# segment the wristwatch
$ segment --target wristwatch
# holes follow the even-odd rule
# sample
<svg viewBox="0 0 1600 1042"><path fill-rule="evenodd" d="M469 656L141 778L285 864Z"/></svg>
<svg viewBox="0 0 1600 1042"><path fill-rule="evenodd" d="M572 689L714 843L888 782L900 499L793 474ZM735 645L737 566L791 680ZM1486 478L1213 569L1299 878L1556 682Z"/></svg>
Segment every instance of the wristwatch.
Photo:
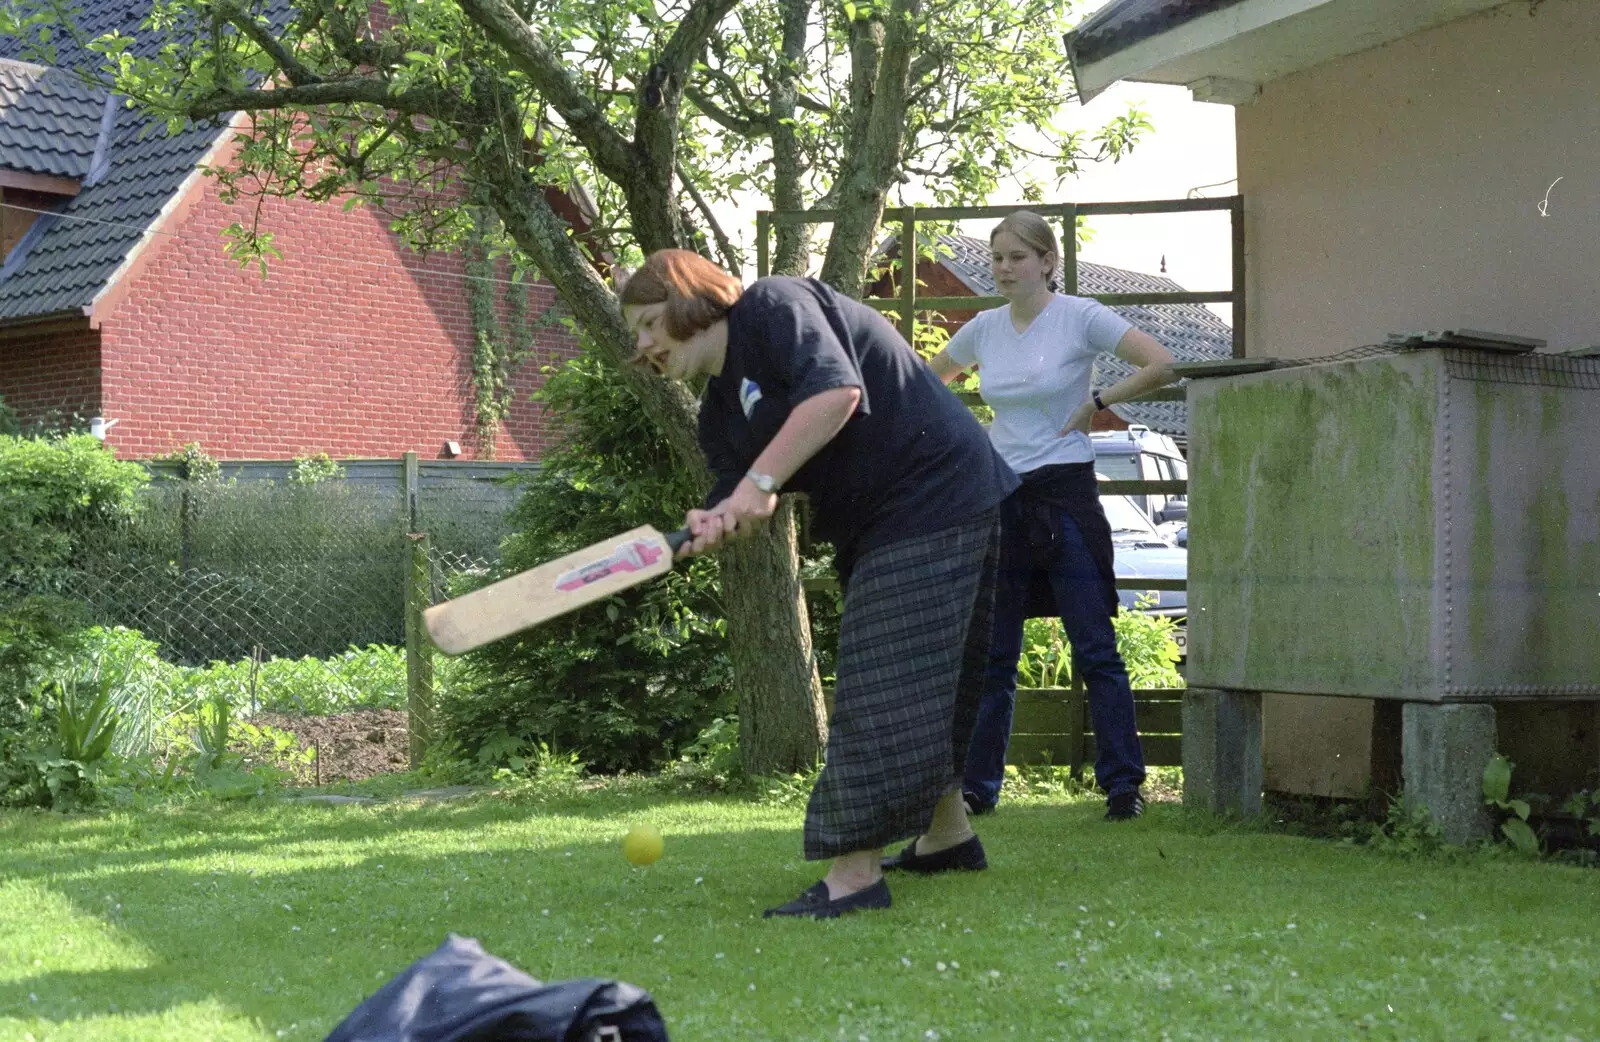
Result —
<svg viewBox="0 0 1600 1042"><path fill-rule="evenodd" d="M771 476L751 470L746 475L758 489L765 493L772 494L779 491L779 483Z"/></svg>
<svg viewBox="0 0 1600 1042"><path fill-rule="evenodd" d="M1099 410L1103 411L1108 408L1101 398L1099 390L1095 390L1092 394L1092 398Z"/></svg>

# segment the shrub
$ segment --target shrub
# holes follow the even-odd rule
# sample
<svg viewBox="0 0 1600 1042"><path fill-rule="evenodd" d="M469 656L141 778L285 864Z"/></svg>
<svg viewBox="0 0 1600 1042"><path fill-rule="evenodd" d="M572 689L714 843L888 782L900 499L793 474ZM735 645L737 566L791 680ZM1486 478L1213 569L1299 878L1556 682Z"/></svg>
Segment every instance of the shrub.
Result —
<svg viewBox="0 0 1600 1042"><path fill-rule="evenodd" d="M59 667L80 645L87 614L82 603L69 596L71 568L86 542L96 531L121 525L134 517L137 493L147 479L139 465L118 462L98 440L86 435L45 438L0 434L0 803L46 803L66 777L67 765L48 763L60 759L60 732L52 733L53 718L42 703L40 682L48 671Z"/></svg>
<svg viewBox="0 0 1600 1042"><path fill-rule="evenodd" d="M459 688L441 699L439 721L467 757L488 768L531 757L541 742L562 754L574 753L596 770L644 769L671 758L731 705L723 622L717 606L717 563L699 558L650 583L492 645L466 659L471 688ZM547 409L562 415L568 437L527 480L510 520L514 534L503 545L500 575L522 570L641 524L676 527L684 509L699 500L700 489L674 465L665 442L602 363L587 354L549 375L540 395ZM499 575L475 577L481 584Z"/></svg>
<svg viewBox="0 0 1600 1042"><path fill-rule="evenodd" d="M1121 654L1133 688L1182 688L1185 682L1175 667L1181 653L1172 637L1175 625L1170 619L1123 607L1113 621ZM1027 687L1065 687L1071 682L1071 654L1058 618L1032 618L1025 621L1023 650L1018 665L1018 684Z"/></svg>
<svg viewBox="0 0 1600 1042"><path fill-rule="evenodd" d="M60 438L28 438L0 435L0 585L36 594L60 592L64 571L91 532L131 521L135 514L138 492L149 481L144 469L136 464L117 461L101 442L85 434Z"/></svg>

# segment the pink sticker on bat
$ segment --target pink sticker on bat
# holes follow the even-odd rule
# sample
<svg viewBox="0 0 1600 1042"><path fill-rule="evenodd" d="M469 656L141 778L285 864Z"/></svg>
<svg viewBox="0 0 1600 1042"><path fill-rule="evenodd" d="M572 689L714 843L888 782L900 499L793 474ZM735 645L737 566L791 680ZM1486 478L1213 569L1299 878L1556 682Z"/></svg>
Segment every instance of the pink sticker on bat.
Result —
<svg viewBox="0 0 1600 1042"><path fill-rule="evenodd" d="M663 557L664 551L660 546L644 540L636 540L618 548L605 558L579 567L560 575L556 582L556 589L565 592L576 591L612 574L637 571L654 564Z"/></svg>

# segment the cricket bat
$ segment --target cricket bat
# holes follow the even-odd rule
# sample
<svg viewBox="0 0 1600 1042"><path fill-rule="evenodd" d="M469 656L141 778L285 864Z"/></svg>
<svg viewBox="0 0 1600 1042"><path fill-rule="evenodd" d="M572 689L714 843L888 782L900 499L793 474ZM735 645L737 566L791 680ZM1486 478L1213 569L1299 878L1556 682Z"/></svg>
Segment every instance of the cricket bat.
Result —
<svg viewBox="0 0 1600 1042"><path fill-rule="evenodd" d="M516 574L488 586L423 610L423 619L433 643L446 654L457 655L534 626L670 571L677 551L692 538L686 527L665 535L648 524Z"/></svg>

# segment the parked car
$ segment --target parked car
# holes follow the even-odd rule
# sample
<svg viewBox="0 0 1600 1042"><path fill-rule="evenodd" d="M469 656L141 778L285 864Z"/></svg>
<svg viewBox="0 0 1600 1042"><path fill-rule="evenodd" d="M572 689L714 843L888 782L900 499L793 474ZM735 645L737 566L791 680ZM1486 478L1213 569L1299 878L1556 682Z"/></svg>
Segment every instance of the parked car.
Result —
<svg viewBox="0 0 1600 1042"><path fill-rule="evenodd" d="M1187 551L1162 533L1138 507L1129 495L1101 495L1101 503L1111 527L1114 553L1114 571L1119 578L1187 579ZM1183 656L1187 655L1186 632L1187 604L1186 591L1147 591L1136 589L1118 589L1119 600L1124 607L1172 619L1178 625L1174 637ZM1146 599L1146 605L1141 609L1139 600Z"/></svg>
<svg viewBox="0 0 1600 1042"><path fill-rule="evenodd" d="M1114 480L1187 480L1187 464L1173 439L1141 425L1133 425L1124 431L1097 431L1090 435L1095 450L1097 473ZM1187 521L1187 495L1146 494L1129 497L1157 527Z"/></svg>

